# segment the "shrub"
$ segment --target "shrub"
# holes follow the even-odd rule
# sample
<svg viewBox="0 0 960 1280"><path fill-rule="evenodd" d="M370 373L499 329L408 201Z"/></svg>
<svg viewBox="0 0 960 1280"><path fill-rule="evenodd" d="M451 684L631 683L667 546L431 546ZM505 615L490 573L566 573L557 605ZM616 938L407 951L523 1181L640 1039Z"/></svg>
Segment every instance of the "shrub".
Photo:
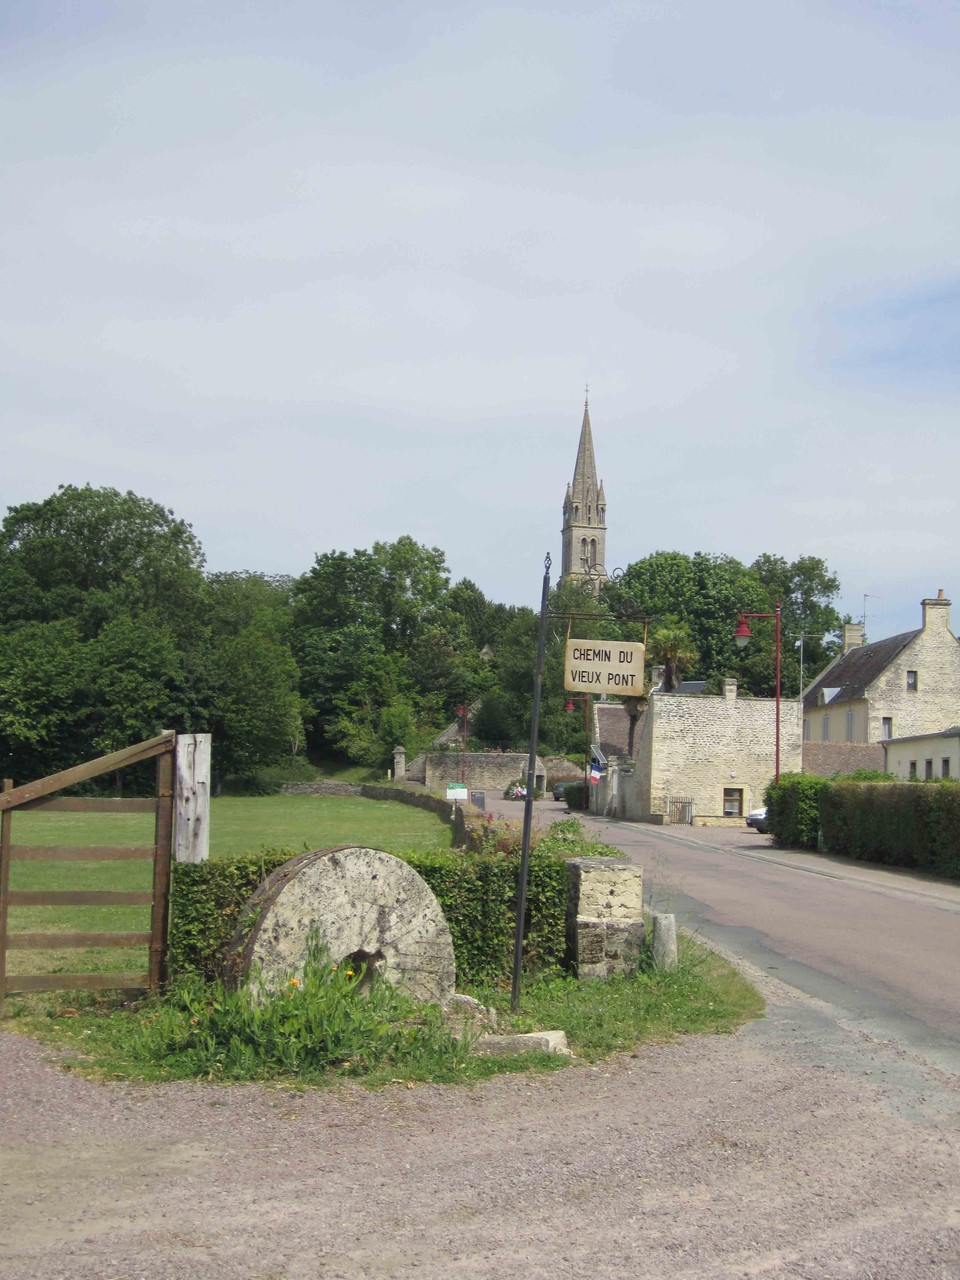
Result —
<svg viewBox="0 0 960 1280"><path fill-rule="evenodd" d="M256 977L247 988L227 990L221 982L206 986L196 975L182 979L139 1025L128 1047L133 1058L170 1078L263 1079L289 1074L309 1081L334 1071L357 1076L384 1065L457 1065L465 1060L470 1041L458 1044L445 1026L439 1007L418 1005L375 975L372 982L363 986L364 968L355 971L331 963L315 939L310 940L304 973L275 994L258 990Z"/></svg>
<svg viewBox="0 0 960 1280"><path fill-rule="evenodd" d="M568 807L573 811L582 811L585 807L585 784L581 781L576 781L567 785L564 792L564 798Z"/></svg>
<svg viewBox="0 0 960 1280"><path fill-rule="evenodd" d="M175 863L171 891L171 917L168 947L168 963L172 974L195 974L207 982L222 976L226 949L237 927L244 904L271 872L302 851L288 848L279 848L198 863Z"/></svg>
<svg viewBox="0 0 960 1280"><path fill-rule="evenodd" d="M821 800L824 846L830 852L861 859L928 871L960 880L960 787L943 784L835 782L824 787Z"/></svg>
<svg viewBox="0 0 960 1280"><path fill-rule="evenodd" d="M437 898L451 929L459 983L501 983L510 975L520 860L520 828L502 823L487 823L472 832L473 849L398 854L423 877ZM226 948L239 924L246 901L268 874L301 851L290 849L265 849L259 854L174 866L169 957L172 974L196 974L207 982L223 977ZM526 901L524 960L528 969L539 972L560 966L565 950L566 858L611 855L609 847L583 838L583 829L576 820L553 824L547 832L533 831Z"/></svg>
<svg viewBox="0 0 960 1280"><path fill-rule="evenodd" d="M794 848L817 849L820 829L820 794L829 781L821 777L792 773L782 774L779 783L771 782L766 789L765 798L768 817L768 828L778 845Z"/></svg>

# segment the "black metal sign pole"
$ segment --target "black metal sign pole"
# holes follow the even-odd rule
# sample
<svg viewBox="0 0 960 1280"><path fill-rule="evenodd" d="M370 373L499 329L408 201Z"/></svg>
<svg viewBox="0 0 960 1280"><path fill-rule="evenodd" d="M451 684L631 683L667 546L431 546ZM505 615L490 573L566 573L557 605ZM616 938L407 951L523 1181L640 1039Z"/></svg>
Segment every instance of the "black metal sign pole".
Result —
<svg viewBox="0 0 960 1280"><path fill-rule="evenodd" d="M518 885L511 1009L516 1012L519 1008L524 925L535 783L541 689L548 616L548 600L550 584L551 555L547 554L544 565L538 646L535 672L533 704L520 865Z"/></svg>

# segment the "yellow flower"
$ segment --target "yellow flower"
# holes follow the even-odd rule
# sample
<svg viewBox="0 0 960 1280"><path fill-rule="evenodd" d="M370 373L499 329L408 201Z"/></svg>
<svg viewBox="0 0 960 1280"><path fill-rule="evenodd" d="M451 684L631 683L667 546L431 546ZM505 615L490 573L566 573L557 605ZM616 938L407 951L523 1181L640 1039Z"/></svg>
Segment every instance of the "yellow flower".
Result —
<svg viewBox="0 0 960 1280"><path fill-rule="evenodd" d="M300 982L297 978L292 978L289 983L290 986L296 987L300 987Z"/></svg>
<svg viewBox="0 0 960 1280"><path fill-rule="evenodd" d="M354 976L354 971L352 970L347 970L346 972L347 976Z"/></svg>

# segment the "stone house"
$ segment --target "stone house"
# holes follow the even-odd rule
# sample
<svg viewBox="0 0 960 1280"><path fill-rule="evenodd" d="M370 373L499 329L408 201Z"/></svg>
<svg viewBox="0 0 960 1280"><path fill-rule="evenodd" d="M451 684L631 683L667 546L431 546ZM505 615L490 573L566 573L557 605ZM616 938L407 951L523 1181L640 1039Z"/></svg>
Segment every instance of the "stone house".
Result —
<svg viewBox="0 0 960 1280"><path fill-rule="evenodd" d="M727 679L721 695L652 692L635 732L633 763L624 761L629 723L625 709L617 704L597 704L597 742L610 761L605 777L594 790L591 807L628 819L651 821L682 821L741 822L746 813L762 804L765 788L775 774L776 699L738 697L736 681ZM781 700L780 772L799 771L801 763L801 714L798 700Z"/></svg>
<svg viewBox="0 0 960 1280"><path fill-rule="evenodd" d="M885 757L884 770L902 780L960 778L960 726L953 726L940 732L893 738L883 743Z"/></svg>
<svg viewBox="0 0 960 1280"><path fill-rule="evenodd" d="M809 772L833 771L817 768L817 756L825 744L873 744L874 754L862 764L882 769L877 749L892 739L937 733L956 722L960 708L960 646L950 630L950 603L941 590L936 598L923 599L921 628L865 645L862 625L845 626L843 651L804 692L803 705L804 768ZM849 762L857 768L855 748Z"/></svg>

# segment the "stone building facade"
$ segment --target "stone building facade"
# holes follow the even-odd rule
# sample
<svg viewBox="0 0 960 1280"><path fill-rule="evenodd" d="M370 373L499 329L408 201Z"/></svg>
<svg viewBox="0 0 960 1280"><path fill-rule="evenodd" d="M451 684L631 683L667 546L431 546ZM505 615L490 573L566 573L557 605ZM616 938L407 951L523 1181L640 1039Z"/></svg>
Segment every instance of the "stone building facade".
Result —
<svg viewBox="0 0 960 1280"><path fill-rule="evenodd" d="M670 819L672 802L689 801L688 820L741 822L747 812L762 805L765 788L776 773L776 700L738 697L736 681L725 680L723 696L651 693L646 712L637 727L635 745L636 757L632 767L615 760L595 801L601 812L614 793L617 813L622 818L644 820ZM801 770L801 717L799 701L782 699L780 725L780 773Z"/></svg>
<svg viewBox="0 0 960 1280"><path fill-rule="evenodd" d="M922 600L922 624L920 629L864 645L862 627L845 627L844 652L820 674L804 694L804 742L879 743L893 738L938 732L957 721L960 710L960 646L950 629L950 600L940 591L937 597Z"/></svg>
<svg viewBox="0 0 960 1280"><path fill-rule="evenodd" d="M561 582L589 576L600 582L606 578L605 565L606 506L603 483L598 480L588 405L585 401L583 420L573 480L567 487L563 508Z"/></svg>

